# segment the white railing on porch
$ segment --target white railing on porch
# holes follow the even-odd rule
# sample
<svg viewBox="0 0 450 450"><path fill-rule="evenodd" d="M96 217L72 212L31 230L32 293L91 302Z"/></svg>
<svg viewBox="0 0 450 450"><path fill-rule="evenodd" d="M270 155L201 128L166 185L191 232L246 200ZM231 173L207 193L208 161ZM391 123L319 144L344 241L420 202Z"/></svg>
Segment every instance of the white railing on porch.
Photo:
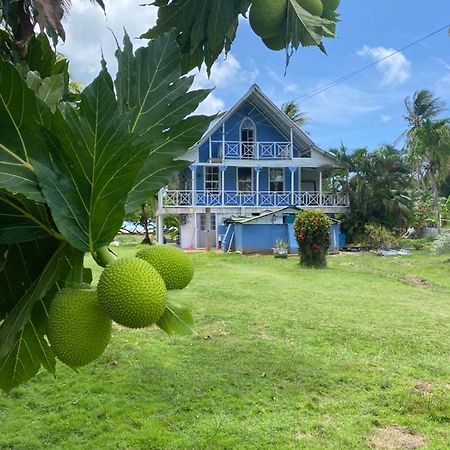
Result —
<svg viewBox="0 0 450 450"><path fill-rule="evenodd" d="M275 159L292 159L293 155L293 150L290 142L257 142L251 143L236 141L212 141L211 144L212 148L216 149L218 145L222 149L220 157L224 159L250 159L254 160ZM212 151L212 153L217 154L217 151Z"/></svg>
<svg viewBox="0 0 450 450"><path fill-rule="evenodd" d="M336 207L349 207L349 199L347 195L342 193L316 192L271 192L267 191L253 192L223 191L225 192L213 191L198 191L194 192L186 190L171 190L162 192L162 207L180 207L205 206L212 207L216 206L225 207L278 207L294 205L300 207L315 207L319 208Z"/></svg>

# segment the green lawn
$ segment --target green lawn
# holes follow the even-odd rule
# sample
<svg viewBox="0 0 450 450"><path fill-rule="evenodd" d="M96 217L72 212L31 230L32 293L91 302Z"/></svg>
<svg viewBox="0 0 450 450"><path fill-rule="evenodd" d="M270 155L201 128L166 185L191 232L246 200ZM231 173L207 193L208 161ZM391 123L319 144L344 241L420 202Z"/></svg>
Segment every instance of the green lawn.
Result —
<svg viewBox="0 0 450 450"><path fill-rule="evenodd" d="M157 329L134 331L116 327L111 344L101 359L76 373L60 365L56 380L44 372L26 385L7 394L0 394L0 449L333 449L402 448L416 448L406 441L396 447L389 430L422 443L422 448L448 449L450 439L450 265L444 259L419 252L411 257L385 258L369 255L331 256L328 270L300 269L296 257L278 261L272 257L208 254L193 254L197 273L190 287L172 296L191 305L195 313L197 336L170 339ZM135 246L121 246L121 256L135 253Z"/></svg>

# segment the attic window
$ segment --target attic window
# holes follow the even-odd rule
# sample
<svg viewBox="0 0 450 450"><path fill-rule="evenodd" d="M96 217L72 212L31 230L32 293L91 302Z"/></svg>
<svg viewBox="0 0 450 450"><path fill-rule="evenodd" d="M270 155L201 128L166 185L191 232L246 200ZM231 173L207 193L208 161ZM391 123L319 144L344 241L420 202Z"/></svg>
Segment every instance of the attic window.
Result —
<svg viewBox="0 0 450 450"><path fill-rule="evenodd" d="M240 132L241 142L246 143L250 143L255 142L256 132L256 128L254 123L251 119L247 117L242 120L240 128Z"/></svg>
<svg viewBox="0 0 450 450"><path fill-rule="evenodd" d="M254 122L249 118L247 117L242 120L240 127L241 154L241 158L246 159L253 159L255 155L256 129Z"/></svg>

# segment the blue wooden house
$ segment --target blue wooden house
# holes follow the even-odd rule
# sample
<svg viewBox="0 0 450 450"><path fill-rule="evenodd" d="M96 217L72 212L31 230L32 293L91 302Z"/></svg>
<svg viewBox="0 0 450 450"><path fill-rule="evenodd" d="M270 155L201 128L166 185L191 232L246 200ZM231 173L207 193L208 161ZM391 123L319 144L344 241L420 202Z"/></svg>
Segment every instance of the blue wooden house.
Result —
<svg viewBox="0 0 450 450"><path fill-rule="evenodd" d="M331 216L348 212L349 202L347 195L334 189L333 170L341 167L333 155L321 149L263 93L257 85L253 85L247 93L227 112L214 122L199 142L187 151L182 159L191 161L190 168L180 173L178 189L163 189L159 192L157 216L158 240L162 242L163 215L178 215L180 219L180 244L182 248L206 248L208 238L210 247L220 247L227 231L230 217L236 216L252 218L290 206L298 208L322 210Z"/></svg>
<svg viewBox="0 0 450 450"><path fill-rule="evenodd" d="M224 252L237 251L243 253L258 253L271 252L276 245L277 241L281 241L285 243L290 253L298 253L298 244L295 238L294 229L294 221L296 216L301 210L296 207L289 206L272 211L264 212L257 216L250 217L232 216L228 219L222 229L221 240L221 247ZM340 227L340 221L331 219L329 252L333 253L338 252L343 242L344 237L341 232Z"/></svg>

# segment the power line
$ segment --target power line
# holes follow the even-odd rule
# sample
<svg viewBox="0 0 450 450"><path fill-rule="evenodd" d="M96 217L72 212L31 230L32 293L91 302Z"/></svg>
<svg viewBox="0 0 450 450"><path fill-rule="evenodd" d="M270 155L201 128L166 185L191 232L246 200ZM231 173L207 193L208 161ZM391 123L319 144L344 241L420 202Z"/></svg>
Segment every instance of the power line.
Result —
<svg viewBox="0 0 450 450"><path fill-rule="evenodd" d="M419 39L379 59L348 74L335 80L320 87L308 93L296 98L297 101L303 101L313 97L329 89L334 86L343 82L362 72L367 70L372 67L422 42L450 27L450 23Z"/></svg>

